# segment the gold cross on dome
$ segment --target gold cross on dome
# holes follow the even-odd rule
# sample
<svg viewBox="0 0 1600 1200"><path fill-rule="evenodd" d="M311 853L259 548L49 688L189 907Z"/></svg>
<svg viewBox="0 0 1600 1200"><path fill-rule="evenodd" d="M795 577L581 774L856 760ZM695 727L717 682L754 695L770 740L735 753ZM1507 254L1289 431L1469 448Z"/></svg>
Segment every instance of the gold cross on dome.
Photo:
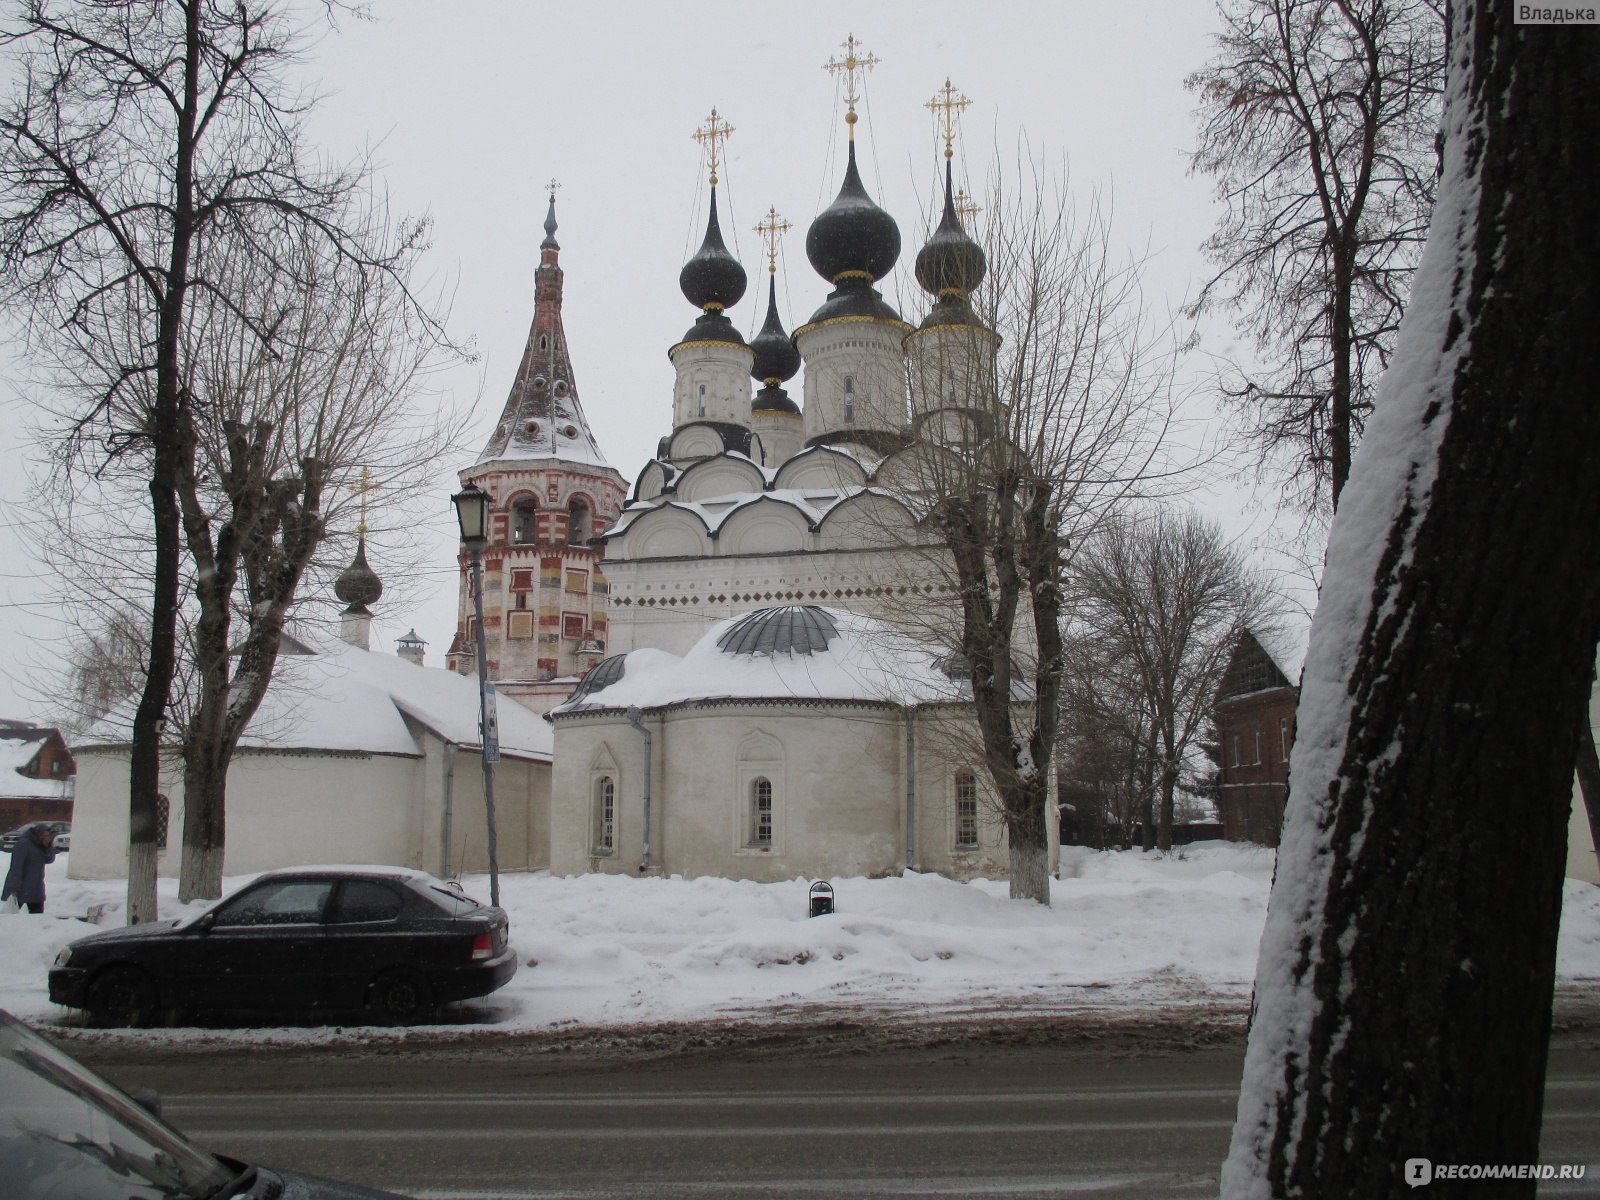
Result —
<svg viewBox="0 0 1600 1200"><path fill-rule="evenodd" d="M553 202L556 191L560 189L562 185L556 178L552 177L546 185L545 188L549 195L549 199Z"/></svg>
<svg viewBox="0 0 1600 1200"><path fill-rule="evenodd" d="M961 111L970 105L971 101L953 87L948 76L943 86L925 106L933 112L942 125L942 135L944 142L944 156L948 159L953 158L953 145L956 121Z"/></svg>
<svg viewBox="0 0 1600 1200"><path fill-rule="evenodd" d="M360 472L359 480L352 490L356 492L359 500L359 506L358 535L364 537L368 528L366 518L369 492L380 490L382 485L372 481L369 469L363 465Z"/></svg>
<svg viewBox="0 0 1600 1200"><path fill-rule="evenodd" d="M763 237L767 244L767 252L769 260L769 274L775 274L778 243L782 234L792 228L792 224L775 212L775 206L769 206L769 214L755 227L755 231Z"/></svg>
<svg viewBox="0 0 1600 1200"><path fill-rule="evenodd" d="M713 107L704 125L691 136L707 151L709 169L709 181L712 188L717 185L722 145L735 129Z"/></svg>
<svg viewBox="0 0 1600 1200"><path fill-rule="evenodd" d="M959 190L956 195L954 200L955 210L965 226L982 210L963 190Z"/></svg>
<svg viewBox="0 0 1600 1200"><path fill-rule="evenodd" d="M844 74L845 98L847 106L846 119L850 140L854 140L854 127L857 121L856 105L860 99L858 72L863 75L881 62L872 52L858 53L861 47L851 33L841 47L845 52L843 59L831 58L822 67L831 75Z"/></svg>

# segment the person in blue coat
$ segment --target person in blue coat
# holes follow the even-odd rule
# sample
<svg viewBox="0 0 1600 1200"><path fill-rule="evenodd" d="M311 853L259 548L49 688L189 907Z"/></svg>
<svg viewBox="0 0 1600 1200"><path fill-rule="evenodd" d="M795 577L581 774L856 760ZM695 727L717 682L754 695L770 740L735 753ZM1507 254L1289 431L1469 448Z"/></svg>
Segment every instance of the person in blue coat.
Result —
<svg viewBox="0 0 1600 1200"><path fill-rule="evenodd" d="M54 831L49 825L40 823L30 826L23 835L18 837L11 851L11 861L0 897L0 903L15 899L31 913L43 914L45 898L44 867L55 859Z"/></svg>

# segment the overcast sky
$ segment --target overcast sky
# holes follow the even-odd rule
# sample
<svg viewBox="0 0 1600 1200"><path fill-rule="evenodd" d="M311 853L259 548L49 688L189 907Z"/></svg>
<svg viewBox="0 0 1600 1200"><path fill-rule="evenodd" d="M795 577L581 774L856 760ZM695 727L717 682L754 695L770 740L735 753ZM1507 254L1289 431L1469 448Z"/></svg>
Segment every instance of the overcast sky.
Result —
<svg viewBox="0 0 1600 1200"><path fill-rule="evenodd" d="M375 605L374 648L386 650L411 625L428 641L427 662L440 666L455 623L454 523L446 500L499 416L532 314L532 287L548 180L556 177L566 321L579 396L605 454L630 484L669 425L672 372L666 354L697 315L677 289L677 271L703 235L706 176L693 134L713 105L733 125L719 191L723 229L751 278L750 292L728 315L750 337L764 315L765 261L754 227L772 205L791 222L777 274L781 317L791 331L820 304L829 289L804 259L804 228L837 191L845 135L836 80L821 68L851 32L881 61L867 79L859 146L866 187L900 224L904 250L884 294L914 321L926 310L908 270L928 231L923 220L941 176L940 147L927 103L947 77L969 99L957 148L957 184L979 194L993 155L1015 162L1020 144L1052 168L1069 162L1073 190L1086 202L1096 189L1114 198L1116 236L1132 251L1151 251L1147 294L1158 309L1177 308L1205 275L1199 247L1216 217L1208 181L1187 176L1192 104L1182 79L1208 57L1216 13L1206 0L1019 3L746 3L545 5L504 0L372 0L373 22L347 21L318 40L303 71L328 94L314 125L322 149L337 158L371 146L396 208L433 216L432 270L454 284L453 333L474 343L479 361L441 382L450 397L474 407L467 455L440 466L433 525L375 537L369 558L383 575L387 539L428 540L433 564L406 605ZM53 619L29 564L10 548L0 596L0 716L48 716L26 677ZM18 523L25 401L8 398L0 446L5 526ZM1216 323L1200 350L1226 353L1228 332ZM1239 502L1222 515L1237 527Z"/></svg>

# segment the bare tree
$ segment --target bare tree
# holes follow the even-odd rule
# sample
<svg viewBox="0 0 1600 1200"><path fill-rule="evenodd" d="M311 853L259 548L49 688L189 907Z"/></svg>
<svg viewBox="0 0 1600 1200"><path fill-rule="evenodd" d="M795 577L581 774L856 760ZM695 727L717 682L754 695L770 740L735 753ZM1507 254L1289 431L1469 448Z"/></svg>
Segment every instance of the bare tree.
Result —
<svg viewBox="0 0 1600 1200"><path fill-rule="evenodd" d="M381 272L416 238L408 233L394 246L371 246L340 225L362 173L328 170L308 162L302 123L312 98L292 91L285 78L301 40L282 7L231 0L112 0L68 5L26 0L0 37L18 63L18 84L0 116L0 292L24 318L30 346L98 394L77 427L88 440L117 406L142 410L137 426L112 429L109 453L138 462L147 484L153 525L149 641L141 699L134 718L130 789L129 921L153 918L160 732L176 667L182 525L178 489L195 445L185 352L196 295L236 304L239 297L209 271L228 257L203 248L236 240L272 263L280 246L314 233L333 251ZM263 341L273 332L243 308L238 314ZM107 330L116 331L109 345L95 342Z"/></svg>
<svg viewBox="0 0 1600 1200"><path fill-rule="evenodd" d="M1263 364L1259 370L1237 366L1222 390L1243 413L1262 464L1285 462L1285 494L1315 513L1336 509L1380 372L1387 364L1433 201L1443 52L1442 0L1223 0L1216 55L1186 82L1199 98L1199 140L1191 169L1214 177L1226 211L1205 249L1219 270L1193 305L1197 312L1220 302L1255 341Z"/></svg>
<svg viewBox="0 0 1600 1200"><path fill-rule="evenodd" d="M1049 794L1063 672L1062 589L1071 538L1083 536L1131 496L1161 487L1163 442L1176 416L1171 386L1176 347L1168 331L1151 324L1142 304L1139 263L1119 259L1112 249L1108 217L1096 204L1084 215L1074 210L1063 183L1051 183L1030 165L1014 195L996 171L989 190L982 256L962 230L947 187L943 225L917 265L919 281L939 298L929 319L907 340L915 443L879 481L919 516L923 570L943 583L921 621L926 636L947 638L972 689L980 748L1009 838L1011 896L1049 903Z"/></svg>
<svg viewBox="0 0 1600 1200"><path fill-rule="evenodd" d="M226 775L233 752L272 680L280 639L305 575L326 535L329 492L351 494L363 470L380 490L392 515L425 487L437 463L460 445L448 407L423 416L413 403L420 378L439 362L441 344L417 314L401 270L376 272L310 237L280 248L276 261L265 265L236 242L229 250L235 261L215 273L233 285L230 297L206 296L196 308L187 355L196 447L180 474L178 489L186 546L194 572L197 613L191 646L199 693L183 731L184 825L179 895L182 900L220 897L224 854ZM272 339L263 343L235 298L250 297L271 321Z"/></svg>
<svg viewBox="0 0 1600 1200"><path fill-rule="evenodd" d="M1140 731L1140 746L1149 756L1143 771L1151 786L1143 793L1144 848L1171 849L1175 802L1180 780L1206 728L1214 696L1240 633L1249 626L1259 631L1269 618L1270 591L1225 537L1217 523L1190 509L1154 508L1124 513L1102 527L1075 556L1068 589L1067 613L1086 656L1104 665L1071 691L1090 693L1082 699L1081 719L1114 728Z"/></svg>
<svg viewBox="0 0 1600 1200"><path fill-rule="evenodd" d="M1286 820L1263 941L1241 1101L1221 1190L1227 1197L1401 1197L1426 1180L1425 1163L1532 1165L1538 1158L1574 759L1600 631L1600 580L1593 568L1593 532L1600 527L1600 479L1591 462L1600 427L1593 386L1600 360L1593 334L1600 242L1574 233L1600 227L1600 193L1569 165L1600 159L1600 30L1518 24L1514 4L1464 2L1452 8L1443 166L1438 204L1396 353L1330 535L1327 567L1303 676ZM1539 1182L1511 1175L1487 1186L1498 1196L1534 1196ZM1468 1185L1434 1182L1440 1194L1467 1195Z"/></svg>

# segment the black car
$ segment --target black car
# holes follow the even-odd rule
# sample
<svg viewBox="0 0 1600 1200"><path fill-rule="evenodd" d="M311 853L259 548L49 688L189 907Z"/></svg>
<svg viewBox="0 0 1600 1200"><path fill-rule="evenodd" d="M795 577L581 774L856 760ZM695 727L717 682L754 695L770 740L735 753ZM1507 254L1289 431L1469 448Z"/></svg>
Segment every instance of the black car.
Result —
<svg viewBox="0 0 1600 1200"><path fill-rule="evenodd" d="M49 1200L101 1198L156 1200L404 1200L392 1194L247 1164L209 1154L192 1145L155 1115L4 1012L0 1010L0 1174L7 1200Z"/></svg>
<svg viewBox="0 0 1600 1200"><path fill-rule="evenodd" d="M99 1023L146 1025L188 1011L271 1012L300 1018L359 1012L382 1024L407 1024L427 1019L440 1004L489 994L510 980L518 965L508 942L508 918L502 909L479 904L454 886L417 871L379 867L327 867L275 871L262 876L198 916L103 931L73 942L60 952L49 975L50 998L57 1003L85 1010Z"/></svg>

